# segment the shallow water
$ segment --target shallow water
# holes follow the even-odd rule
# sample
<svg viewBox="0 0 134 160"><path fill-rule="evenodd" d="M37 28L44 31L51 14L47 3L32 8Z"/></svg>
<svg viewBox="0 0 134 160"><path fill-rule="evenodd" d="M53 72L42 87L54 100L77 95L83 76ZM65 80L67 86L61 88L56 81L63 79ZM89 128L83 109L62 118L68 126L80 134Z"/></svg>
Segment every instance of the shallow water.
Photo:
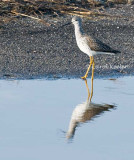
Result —
<svg viewBox="0 0 134 160"><path fill-rule="evenodd" d="M0 159L5 160L42 160L47 159L51 160L56 159L65 159L63 160L73 159L82 160L80 159L104 160L124 160L128 159L130 160L134 158L134 124L133 126L134 118L134 77L125 77L123 78L119 78L115 80L99 79L94 79L93 97L84 110L84 102L87 102L88 92L85 82L81 80L58 80L54 81L40 80L32 80L10 81L1 80L0 83ZM74 113L74 109L78 111L78 120L84 122L78 123L78 122L70 136L68 136L69 126L72 117L72 113ZM88 86L91 94L91 88L90 79L87 80ZM82 117L81 112L78 108L80 105L82 109ZM107 104L105 108L103 108L105 104ZM111 108L107 109L109 105Z"/></svg>

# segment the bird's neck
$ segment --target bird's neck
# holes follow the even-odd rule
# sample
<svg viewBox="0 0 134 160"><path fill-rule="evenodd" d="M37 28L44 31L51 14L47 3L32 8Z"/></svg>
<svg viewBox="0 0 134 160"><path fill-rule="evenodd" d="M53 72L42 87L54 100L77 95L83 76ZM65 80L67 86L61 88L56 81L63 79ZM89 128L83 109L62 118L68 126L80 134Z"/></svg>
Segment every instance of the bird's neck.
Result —
<svg viewBox="0 0 134 160"><path fill-rule="evenodd" d="M84 33L82 28L81 23L78 23L74 25L75 27L75 34L76 38L77 38L81 37Z"/></svg>
<svg viewBox="0 0 134 160"><path fill-rule="evenodd" d="M76 120L72 119L71 119L68 130L66 136L68 139L72 137L73 137L74 133L75 135L75 130L77 126L77 122L78 123Z"/></svg>

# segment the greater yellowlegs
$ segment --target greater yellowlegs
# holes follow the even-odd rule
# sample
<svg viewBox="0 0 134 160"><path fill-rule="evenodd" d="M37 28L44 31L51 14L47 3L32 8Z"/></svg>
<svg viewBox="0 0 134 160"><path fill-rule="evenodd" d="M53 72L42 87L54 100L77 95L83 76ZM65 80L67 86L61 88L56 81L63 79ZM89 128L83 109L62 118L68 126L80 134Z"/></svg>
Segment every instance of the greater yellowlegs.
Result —
<svg viewBox="0 0 134 160"><path fill-rule="evenodd" d="M82 28L81 18L76 16L72 18L72 23L74 24L75 30L75 35L77 44L80 50L86 54L90 57L90 63L86 73L83 77L80 78L85 79L86 79L91 66L94 67L95 65L93 56L96 55L101 54L105 54L114 55L115 53L119 53L119 51L113 49L109 46L105 44L99 40L95 38L90 35L87 36L84 32Z"/></svg>
<svg viewBox="0 0 134 160"><path fill-rule="evenodd" d="M101 115L104 111L109 111L109 109L111 109L115 107L114 105L106 104L99 104L93 103L91 102L93 85L93 80L91 84L92 85L91 90L91 95L89 89L87 82L87 80L85 80L86 87L88 92L88 96L87 100L83 103L76 106L72 113L71 119L70 121L68 130L66 134L66 138L68 139L73 138L73 137L75 133L76 127L80 125L79 124L83 123L87 123L86 122L91 120L97 116L97 115Z"/></svg>

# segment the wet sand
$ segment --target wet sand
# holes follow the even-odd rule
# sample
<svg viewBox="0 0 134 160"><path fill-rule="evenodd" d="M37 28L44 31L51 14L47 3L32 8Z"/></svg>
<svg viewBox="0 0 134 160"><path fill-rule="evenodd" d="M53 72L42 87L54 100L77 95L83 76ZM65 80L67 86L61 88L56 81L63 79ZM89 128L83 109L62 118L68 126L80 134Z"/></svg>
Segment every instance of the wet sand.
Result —
<svg viewBox="0 0 134 160"><path fill-rule="evenodd" d="M45 79L54 78L79 78L84 75L89 64L89 57L85 54L80 51L76 44L74 33L74 29L73 25L61 26L71 21L71 16L59 16L52 19L50 15L43 17L46 21L52 24L50 27L48 27L34 20L27 18L18 18L18 20L3 25L0 31L0 78L28 79L35 78L47 78ZM83 28L87 34L89 33L115 49L122 52L115 56L103 55L95 56L95 77L102 77L106 76L111 77L115 76L132 75L134 74L134 22L128 21L129 17L134 15L134 5L118 5L118 8L113 8L107 9L107 13L114 15L120 15L125 16L124 18L108 20L91 20L83 19Z"/></svg>

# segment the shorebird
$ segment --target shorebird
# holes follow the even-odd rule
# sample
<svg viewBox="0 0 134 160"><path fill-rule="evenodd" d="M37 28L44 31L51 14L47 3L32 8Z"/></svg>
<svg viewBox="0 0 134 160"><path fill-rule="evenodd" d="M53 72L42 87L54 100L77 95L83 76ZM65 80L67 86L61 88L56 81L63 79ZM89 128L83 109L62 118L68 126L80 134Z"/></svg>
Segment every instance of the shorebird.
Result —
<svg viewBox="0 0 134 160"><path fill-rule="evenodd" d="M88 96L87 100L83 103L82 104L78 104L73 111L72 114L68 129L67 133L66 134L66 138L68 139L72 139L75 133L76 127L80 125L78 124L86 123L86 122L91 120L97 116L97 115L101 115L103 112L108 111L116 106L108 104L99 104L93 103L91 102L93 89L93 82L92 80L91 87L92 85L91 90L91 95L90 93L87 82L87 80L85 80L86 87L88 92Z"/></svg>
<svg viewBox="0 0 134 160"><path fill-rule="evenodd" d="M72 23L74 24L75 30L75 35L77 44L80 50L86 54L90 57L90 63L85 75L82 77L80 78L85 79L86 79L88 75L89 69L90 71L91 66L94 67L95 65L94 58L92 57L99 54L103 54L114 55L115 53L119 53L119 51L113 49L109 46L105 44L96 38L95 38L90 35L86 35L83 30L82 28L82 24L81 19L80 17L74 16L72 19Z"/></svg>

